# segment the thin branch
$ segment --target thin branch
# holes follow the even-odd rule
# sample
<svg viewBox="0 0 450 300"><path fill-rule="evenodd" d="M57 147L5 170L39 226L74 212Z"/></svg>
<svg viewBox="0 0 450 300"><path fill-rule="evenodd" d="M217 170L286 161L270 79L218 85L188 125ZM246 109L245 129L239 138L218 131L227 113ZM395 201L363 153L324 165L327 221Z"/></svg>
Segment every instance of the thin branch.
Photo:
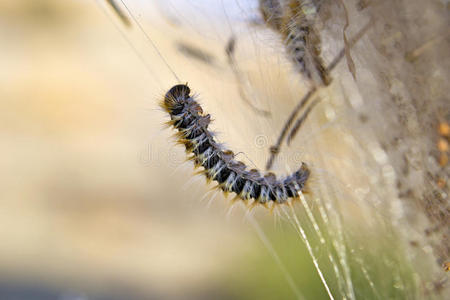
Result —
<svg viewBox="0 0 450 300"><path fill-rule="evenodd" d="M242 88L242 83L244 80L239 69L236 64L234 57L235 48L236 40L234 36L231 36L229 40L225 49L228 59L228 63L235 77L239 93L242 100L256 113L266 117L268 117L272 114L268 111L260 108L255 105L249 100L243 87Z"/></svg>

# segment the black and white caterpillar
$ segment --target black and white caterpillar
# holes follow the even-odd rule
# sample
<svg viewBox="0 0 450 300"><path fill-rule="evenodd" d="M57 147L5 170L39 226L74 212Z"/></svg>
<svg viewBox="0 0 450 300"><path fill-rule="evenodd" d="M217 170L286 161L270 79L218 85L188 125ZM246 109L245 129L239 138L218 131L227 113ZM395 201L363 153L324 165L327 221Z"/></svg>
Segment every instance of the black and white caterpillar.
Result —
<svg viewBox="0 0 450 300"><path fill-rule="evenodd" d="M177 129L178 143L185 145L186 151L190 155L188 159L193 161L196 167L203 167L202 173L210 180L216 181L219 188L226 193L234 192L236 197L245 201L253 199L255 203L263 204L276 203L285 203L291 198L297 198L305 186L310 174L308 167L305 163L294 173L282 179L277 179L274 173L268 173L264 176L256 169L249 170L244 163L235 160L233 152L225 149L214 140L214 133L208 129L211 119L210 114L204 114L203 110L196 100L190 94L190 88L186 85L180 84L173 87L167 92L161 104L162 108L169 113L171 120L167 123Z"/></svg>
<svg viewBox="0 0 450 300"><path fill-rule="evenodd" d="M266 24L280 34L284 43L286 52L300 73L310 80L315 80L318 75L321 84L325 85L329 85L331 81L321 56L321 40L320 35L315 25L317 21L319 11L321 7L323 0L260 0L260 11Z"/></svg>

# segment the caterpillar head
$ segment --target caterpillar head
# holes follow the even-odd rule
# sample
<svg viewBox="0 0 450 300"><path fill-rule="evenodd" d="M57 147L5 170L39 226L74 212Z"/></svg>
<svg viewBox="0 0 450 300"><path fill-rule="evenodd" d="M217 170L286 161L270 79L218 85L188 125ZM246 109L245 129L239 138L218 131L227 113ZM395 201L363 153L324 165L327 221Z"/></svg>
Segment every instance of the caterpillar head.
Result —
<svg viewBox="0 0 450 300"><path fill-rule="evenodd" d="M179 84L172 87L166 94L163 103L160 105L167 111L171 111L183 105L185 102L190 96L190 89L187 85L183 84Z"/></svg>

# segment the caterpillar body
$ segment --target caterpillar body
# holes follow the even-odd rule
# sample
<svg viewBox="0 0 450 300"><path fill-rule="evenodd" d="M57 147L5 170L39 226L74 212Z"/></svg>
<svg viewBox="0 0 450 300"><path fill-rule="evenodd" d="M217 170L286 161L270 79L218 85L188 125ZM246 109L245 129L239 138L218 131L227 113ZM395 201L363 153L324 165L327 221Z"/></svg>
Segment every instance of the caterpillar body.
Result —
<svg viewBox="0 0 450 300"><path fill-rule="evenodd" d="M220 189L225 193L234 192L236 197L245 201L253 199L255 204L285 203L291 198L297 198L299 194L304 188L310 174L307 164L303 163L299 169L285 178L279 179L272 173L268 173L263 176L260 171L253 169L249 170L244 163L235 160L233 152L225 149L215 141L213 132L208 129L211 119L210 114L204 114L203 110L196 100L190 94L190 89L187 85L179 84L169 89L160 105L169 115L171 119L168 123L177 130L178 143L183 144L190 155L188 159L193 161L196 167L203 167L202 173L210 180L216 181Z"/></svg>
<svg viewBox="0 0 450 300"><path fill-rule="evenodd" d="M320 8L323 0L260 0L260 10L264 20L268 26L275 30L282 36L286 51L288 55L298 69L299 72L309 79L315 79L313 72L319 75L322 84L329 85L331 80L321 57L321 41L320 36L315 26Z"/></svg>

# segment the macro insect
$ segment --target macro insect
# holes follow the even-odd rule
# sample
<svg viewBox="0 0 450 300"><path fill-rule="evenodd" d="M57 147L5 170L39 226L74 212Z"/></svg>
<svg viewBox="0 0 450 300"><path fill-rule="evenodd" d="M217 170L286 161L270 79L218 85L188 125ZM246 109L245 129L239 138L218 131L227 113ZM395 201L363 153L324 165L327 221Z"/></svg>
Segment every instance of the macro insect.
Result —
<svg viewBox="0 0 450 300"><path fill-rule="evenodd" d="M265 23L272 29L281 35L282 39L287 55L298 71L310 81L317 82L320 77L320 85L328 86L331 82L328 70L324 65L323 59L321 57L321 41L320 36L315 27L315 24L322 0L259 0L259 8ZM316 84L314 84L311 90L299 103L294 109L285 124L281 132L275 145L270 148L270 157L266 165L266 169L270 169L285 137L290 127L293 123L299 111L305 106L316 90ZM288 137L288 143L292 140L300 127L318 101L313 101L296 122Z"/></svg>
<svg viewBox="0 0 450 300"><path fill-rule="evenodd" d="M260 10L265 23L280 34L288 56L300 73L304 75L309 80L317 81L326 86L332 82L321 55L321 38L316 26L319 11L323 0L260 0ZM318 75L319 80L315 79Z"/></svg>
<svg viewBox="0 0 450 300"><path fill-rule="evenodd" d="M331 71L346 54L349 65L351 60L348 49L356 43L368 29L371 24L371 22L361 29L359 33L349 41L347 42L344 29L344 39L346 46L334 59L327 67L321 55L321 38L317 26L320 9L325 4L326 0L259 0L259 10L266 25L275 31L281 36L286 54L298 71L303 76L312 84L310 91L302 98L294 108L285 123L281 132L278 137L276 144L270 147L270 156L266 164L266 170L271 168L276 157L280 151L282 143L287 135L287 144L289 145L315 105L319 102L313 100L308 106L308 101L312 98L320 86L325 87L330 85L332 81L330 74ZM294 122L300 110L306 107L302 115Z"/></svg>
<svg viewBox="0 0 450 300"><path fill-rule="evenodd" d="M204 114L203 110L194 97L190 95L190 89L187 85L179 84L171 88L166 94L160 106L170 115L171 120L167 123L177 129L177 143L185 145L186 151L190 155L188 159L193 161L196 167L204 168L200 173L204 174L209 181L217 181L218 187L226 194L233 191L236 195L235 199L239 198L245 201L252 199L254 204L262 204L266 205L278 203L285 203L292 198L297 198L305 186L310 174L307 164L303 163L299 169L285 178L279 179L272 173L268 173L263 176L260 171L253 169L249 170L244 163L235 160L233 152L225 149L214 138L215 134L208 129L211 119L210 114Z"/></svg>

